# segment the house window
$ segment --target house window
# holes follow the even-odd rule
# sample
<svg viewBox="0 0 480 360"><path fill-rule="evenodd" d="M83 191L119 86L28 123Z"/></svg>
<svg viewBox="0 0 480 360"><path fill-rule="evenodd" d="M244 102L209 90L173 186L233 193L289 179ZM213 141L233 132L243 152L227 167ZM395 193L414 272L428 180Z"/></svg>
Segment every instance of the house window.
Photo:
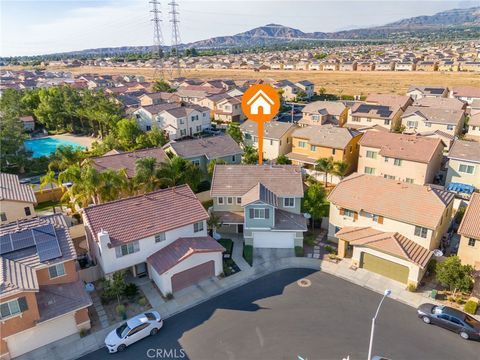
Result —
<svg viewBox="0 0 480 360"><path fill-rule="evenodd" d="M235 162L236 160L236 155L233 155L231 159L232 162Z"/></svg>
<svg viewBox="0 0 480 360"><path fill-rule="evenodd" d="M384 157L384 162L388 162L389 161L389 157Z"/></svg>
<svg viewBox="0 0 480 360"><path fill-rule="evenodd" d="M194 233L199 232L204 230L204 225L203 221L199 221L201 222L194 223Z"/></svg>
<svg viewBox="0 0 480 360"><path fill-rule="evenodd" d="M284 207L294 207L295 205L295 199L293 198L284 198Z"/></svg>
<svg viewBox="0 0 480 360"><path fill-rule="evenodd" d="M447 130L454 130L454 125L447 125Z"/></svg>
<svg viewBox="0 0 480 360"><path fill-rule="evenodd" d="M394 165L397 166L401 166L402 162L402 160L400 159L395 158L394 161Z"/></svg>
<svg viewBox="0 0 480 360"><path fill-rule="evenodd" d="M186 136L186 129L181 129L180 132L181 137L182 136Z"/></svg>
<svg viewBox="0 0 480 360"><path fill-rule="evenodd" d="M414 183L414 179L410 178L406 178L405 181L405 182L413 184Z"/></svg>
<svg viewBox="0 0 480 360"><path fill-rule="evenodd" d="M256 219L265 219L265 209L263 208L255 208L257 209L253 209L253 218Z"/></svg>
<svg viewBox="0 0 480 360"><path fill-rule="evenodd" d="M61 276L65 275L65 270L64 263L60 263L62 264L57 264L48 268L49 276L50 279L56 278Z"/></svg>
<svg viewBox="0 0 480 360"><path fill-rule="evenodd" d="M373 221L378 223L379 221L379 216L375 214L372 214L372 219Z"/></svg>
<svg viewBox="0 0 480 360"><path fill-rule="evenodd" d="M311 145L310 148L310 150L314 152L315 150L316 152L317 147L315 145Z"/></svg>
<svg viewBox="0 0 480 360"><path fill-rule="evenodd" d="M474 247L476 242L476 239L470 238L469 238L468 242L468 246Z"/></svg>
<svg viewBox="0 0 480 360"><path fill-rule="evenodd" d="M164 232L162 233L156 234L155 237L155 242L158 243L166 240L166 236Z"/></svg>
<svg viewBox="0 0 480 360"><path fill-rule="evenodd" d="M139 251L139 243L138 241L134 241L127 244L116 247L116 254L117 258L131 254Z"/></svg>
<svg viewBox="0 0 480 360"><path fill-rule="evenodd" d="M251 140L252 138L252 136L250 134L246 133L245 132L244 136L246 140Z"/></svg>
<svg viewBox="0 0 480 360"><path fill-rule="evenodd" d="M270 140L270 144L272 147L273 143L273 140Z"/></svg>
<svg viewBox="0 0 480 360"><path fill-rule="evenodd" d="M367 175L368 174L374 175L375 173L375 168L369 167L365 167L364 171Z"/></svg>
<svg viewBox="0 0 480 360"><path fill-rule="evenodd" d="M366 156L368 158L376 159L377 157L377 152L372 151L368 150L367 149Z"/></svg>
<svg viewBox="0 0 480 360"><path fill-rule="evenodd" d="M410 128L416 128L418 124L418 122L416 121L407 121L407 127Z"/></svg>
<svg viewBox="0 0 480 360"><path fill-rule="evenodd" d="M299 141L298 144L299 147L304 148L305 148L307 144L306 143L305 141Z"/></svg>
<svg viewBox="0 0 480 360"><path fill-rule="evenodd" d="M366 118L367 123L368 122L371 122L373 120L370 118Z"/></svg>
<svg viewBox="0 0 480 360"><path fill-rule="evenodd" d="M217 201L219 205L223 205L224 203L224 199L223 197L219 197L218 196Z"/></svg>
<svg viewBox="0 0 480 360"><path fill-rule="evenodd" d="M150 131L151 130L151 126L149 125L146 126L146 131Z"/></svg>
<svg viewBox="0 0 480 360"><path fill-rule="evenodd" d="M201 132L202 130L201 125L197 125L196 128L196 132Z"/></svg>
<svg viewBox="0 0 480 360"><path fill-rule="evenodd" d="M182 126L184 123L184 119L180 119L179 122Z"/></svg>
<svg viewBox="0 0 480 360"><path fill-rule="evenodd" d="M200 160L192 160L193 165L198 166L196 167L200 166Z"/></svg>
<svg viewBox="0 0 480 360"><path fill-rule="evenodd" d="M475 166L471 165L460 164L459 168L459 172L471 174L475 173L474 172L474 167Z"/></svg>
<svg viewBox="0 0 480 360"><path fill-rule="evenodd" d="M384 121L384 125L390 125L390 120L389 119L385 119Z"/></svg>
<svg viewBox="0 0 480 360"><path fill-rule="evenodd" d="M360 122L360 117L353 117L352 120L354 122Z"/></svg>
<svg viewBox="0 0 480 360"><path fill-rule="evenodd" d="M233 204L233 197L227 197L227 204L229 205Z"/></svg>
<svg viewBox="0 0 480 360"><path fill-rule="evenodd" d="M28 309L27 306L25 297L24 297L17 299L13 300L0 304L0 318L2 319L10 317L18 314Z"/></svg>
<svg viewBox="0 0 480 360"><path fill-rule="evenodd" d="M241 197L237 197L236 200L236 202L239 206L241 203Z"/></svg>
<svg viewBox="0 0 480 360"><path fill-rule="evenodd" d="M415 236L420 236L418 237L426 238L427 236L428 229L420 226L415 226Z"/></svg>
<svg viewBox="0 0 480 360"><path fill-rule="evenodd" d="M2 221L7 221L7 217L5 212L1 212L0 215L1 222Z"/></svg>
<svg viewBox="0 0 480 360"><path fill-rule="evenodd" d="M429 122L425 122L425 126L427 127L431 127L431 123Z"/></svg>
<svg viewBox="0 0 480 360"><path fill-rule="evenodd" d="M320 120L320 116L318 115L312 115L312 120L316 121Z"/></svg>
<svg viewBox="0 0 480 360"><path fill-rule="evenodd" d="M354 216L354 211L348 209L344 209L344 216L351 217L353 218Z"/></svg>
<svg viewBox="0 0 480 360"><path fill-rule="evenodd" d="M336 149L332 149L332 155L335 155L336 153Z"/></svg>

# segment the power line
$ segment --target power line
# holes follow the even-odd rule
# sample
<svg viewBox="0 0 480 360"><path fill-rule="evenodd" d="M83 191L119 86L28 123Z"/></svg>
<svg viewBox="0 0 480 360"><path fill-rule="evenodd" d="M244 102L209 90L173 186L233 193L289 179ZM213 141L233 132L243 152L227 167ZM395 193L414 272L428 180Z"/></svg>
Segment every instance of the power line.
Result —
<svg viewBox="0 0 480 360"><path fill-rule="evenodd" d="M171 0L172 1L168 5L172 6L170 11L171 17L170 21L172 25L172 51L175 50L174 58L175 66L174 66L177 77L180 77L181 73L179 61L179 47L181 40L180 41L179 21L178 17L179 13L177 10L178 3L176 3L176 0Z"/></svg>
<svg viewBox="0 0 480 360"><path fill-rule="evenodd" d="M152 58L154 62L155 69L154 74L155 79L158 75L162 79L164 78L163 65L163 51L162 47L163 43L163 38L161 28L161 18L160 2L157 0L152 0L148 2L152 4L152 10L149 11L152 13L152 21L154 25L154 44L152 48Z"/></svg>

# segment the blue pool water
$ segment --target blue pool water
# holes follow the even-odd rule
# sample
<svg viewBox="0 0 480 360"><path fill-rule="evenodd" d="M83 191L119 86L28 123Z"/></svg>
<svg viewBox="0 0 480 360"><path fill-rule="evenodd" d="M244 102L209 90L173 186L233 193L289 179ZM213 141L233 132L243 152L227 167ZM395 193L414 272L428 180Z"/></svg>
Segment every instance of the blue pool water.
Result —
<svg viewBox="0 0 480 360"><path fill-rule="evenodd" d="M38 158L44 156L48 156L55 152L56 148L60 146L71 146L75 148L85 149L85 147L77 143L70 141L54 138L48 137L37 139L30 139L25 141L24 144L26 149L33 152L32 158Z"/></svg>

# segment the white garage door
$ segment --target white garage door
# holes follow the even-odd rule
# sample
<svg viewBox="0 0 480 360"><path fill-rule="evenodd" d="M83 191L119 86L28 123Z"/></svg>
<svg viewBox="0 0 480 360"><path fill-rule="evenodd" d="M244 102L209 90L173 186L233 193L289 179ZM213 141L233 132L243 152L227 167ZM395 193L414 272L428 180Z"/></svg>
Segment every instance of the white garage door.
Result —
<svg viewBox="0 0 480 360"><path fill-rule="evenodd" d="M253 232L253 243L254 247L261 248L294 248L294 241L295 233L287 232Z"/></svg>
<svg viewBox="0 0 480 360"><path fill-rule="evenodd" d="M7 340L7 342L11 357L16 357L40 347L75 333L78 332L74 315L71 313L53 320L41 323L34 327L18 334L10 336Z"/></svg>

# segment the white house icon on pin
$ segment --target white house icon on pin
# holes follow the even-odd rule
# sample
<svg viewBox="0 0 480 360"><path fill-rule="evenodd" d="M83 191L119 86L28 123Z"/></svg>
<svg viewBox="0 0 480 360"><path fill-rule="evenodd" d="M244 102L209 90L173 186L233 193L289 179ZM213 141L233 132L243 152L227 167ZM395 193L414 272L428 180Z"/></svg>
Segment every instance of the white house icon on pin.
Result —
<svg viewBox="0 0 480 360"><path fill-rule="evenodd" d="M261 107L262 111L262 114L267 115L271 114L272 111L271 108L274 103L274 101L269 97L267 95L263 90L259 90L255 95L248 100L247 105L250 106L250 110L251 114L257 115L259 114L259 110Z"/></svg>

